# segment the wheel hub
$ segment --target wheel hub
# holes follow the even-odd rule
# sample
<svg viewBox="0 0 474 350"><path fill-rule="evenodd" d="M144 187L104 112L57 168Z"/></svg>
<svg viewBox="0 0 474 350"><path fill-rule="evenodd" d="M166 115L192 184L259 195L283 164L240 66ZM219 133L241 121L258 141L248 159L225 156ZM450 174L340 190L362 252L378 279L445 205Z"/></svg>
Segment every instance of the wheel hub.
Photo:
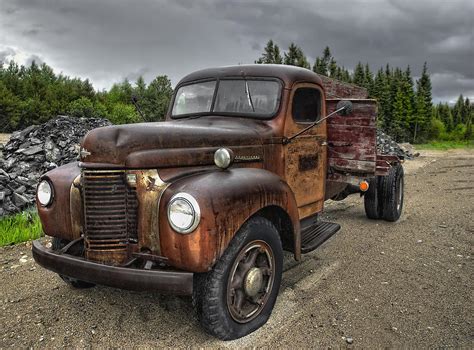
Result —
<svg viewBox="0 0 474 350"><path fill-rule="evenodd" d="M264 241L256 240L248 243L239 253L235 259L230 272L227 288L227 304L230 315L237 323L245 323L249 322L258 316L265 306L270 296L272 290L275 273L275 259L271 247Z"/></svg>
<svg viewBox="0 0 474 350"><path fill-rule="evenodd" d="M261 269L257 267L252 267L247 273L244 280L244 288L245 292L248 296L253 297L257 295L261 290L262 289L264 277Z"/></svg>

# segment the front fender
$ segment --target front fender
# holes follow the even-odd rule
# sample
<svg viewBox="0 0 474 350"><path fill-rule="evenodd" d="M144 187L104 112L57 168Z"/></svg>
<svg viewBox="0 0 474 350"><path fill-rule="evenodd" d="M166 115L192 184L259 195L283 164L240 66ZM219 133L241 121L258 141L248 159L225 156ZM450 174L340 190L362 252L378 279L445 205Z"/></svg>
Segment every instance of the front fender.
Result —
<svg viewBox="0 0 474 350"><path fill-rule="evenodd" d="M47 207L40 206L38 200L36 200L37 210L42 223L43 230L46 235L57 237L69 240L73 240L80 237L80 222L82 215L82 210L80 194L78 189L72 185L74 181L80 175L81 171L77 162L73 162L54 169L42 175L40 180L47 179L52 183L54 194L53 202Z"/></svg>
<svg viewBox="0 0 474 350"><path fill-rule="evenodd" d="M277 206L283 209L289 216L292 222L294 235L299 235L299 220L297 207L293 192L280 177L266 170L249 168L238 168L196 175L184 178L172 183L164 193L160 205L160 239L161 253L168 258L171 265L193 272L203 272L208 271L222 254L240 227L253 215L263 208L270 206ZM185 192L193 196L198 202L201 212L201 220L196 230L189 234L180 234L173 230L169 224L167 216L167 206L172 196L180 192ZM294 239L296 252L299 239Z"/></svg>

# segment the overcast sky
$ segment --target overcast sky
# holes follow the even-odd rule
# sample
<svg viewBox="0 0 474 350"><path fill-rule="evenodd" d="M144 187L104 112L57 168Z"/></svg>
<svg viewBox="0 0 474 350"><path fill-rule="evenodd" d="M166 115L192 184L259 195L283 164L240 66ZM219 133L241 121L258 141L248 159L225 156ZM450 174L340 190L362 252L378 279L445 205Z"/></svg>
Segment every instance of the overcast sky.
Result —
<svg viewBox="0 0 474 350"><path fill-rule="evenodd" d="M148 82L157 75L167 74L175 85L183 75L201 68L252 62L259 57L266 42L271 38L284 49L293 41L302 48L312 64L327 44L339 63L352 70L357 61L368 62L373 71L386 63L402 67L410 65L414 76L419 75L424 61L427 61L432 80L434 101L454 101L460 93L474 100L474 0L329 0L246 1L214 0L195 1L177 0L76 0L72 1L46 0L0 0L0 60L14 59L20 63L27 63L34 59L49 64L56 72L90 79L96 89L109 88L111 84L127 77L132 80L142 74Z"/></svg>

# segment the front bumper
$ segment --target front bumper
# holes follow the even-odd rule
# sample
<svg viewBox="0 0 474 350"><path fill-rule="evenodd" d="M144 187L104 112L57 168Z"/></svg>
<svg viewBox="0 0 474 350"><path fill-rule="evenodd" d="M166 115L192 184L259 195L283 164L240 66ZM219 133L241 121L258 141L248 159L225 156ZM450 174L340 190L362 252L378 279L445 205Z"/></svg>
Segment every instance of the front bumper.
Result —
<svg viewBox="0 0 474 350"><path fill-rule="evenodd" d="M119 267L106 265L88 261L78 257L66 254L60 254L42 245L39 239L34 241L32 250L35 261L43 267L59 274L85 281L98 284L117 288L140 291L158 291L166 293L181 295L191 295L193 287L193 273L173 270L148 270L125 267Z"/></svg>

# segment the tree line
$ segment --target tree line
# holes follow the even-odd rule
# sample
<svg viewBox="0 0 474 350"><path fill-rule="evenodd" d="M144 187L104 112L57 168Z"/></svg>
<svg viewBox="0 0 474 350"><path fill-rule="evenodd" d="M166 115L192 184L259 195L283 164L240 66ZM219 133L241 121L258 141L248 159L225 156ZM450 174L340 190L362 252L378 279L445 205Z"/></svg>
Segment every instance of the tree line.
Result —
<svg viewBox="0 0 474 350"><path fill-rule="evenodd" d="M19 65L11 60L8 65L0 62L0 132L9 132L21 129L33 124L40 124L59 114L65 114L77 117L100 117L109 119L113 124L118 124L161 120L166 113L173 90L169 78L164 75L158 76L147 85L141 76L133 83L126 79L113 85L109 90L95 91L88 79L71 78L62 74L55 74L51 67L44 63L40 65L33 61L29 66ZM379 105L378 112L378 126L397 140L417 143L433 140L460 140L473 138L472 123L474 108L468 99L460 95L455 105L451 106L446 103L432 104L431 83L426 62L419 80L414 81L409 66L404 69L387 65L374 73L367 64L357 63L353 71L339 65L327 46L323 52L311 65L301 48L292 42L284 53L275 42L269 39L261 56L255 63L264 64L283 64L303 67L325 76L364 87L368 90L369 97L377 99ZM132 102L132 96L136 96L145 118L141 117Z"/></svg>
<svg viewBox="0 0 474 350"><path fill-rule="evenodd" d="M147 85L141 76L133 84L126 79L120 83L114 84L109 90L95 91L88 79L71 78L62 74L55 74L51 67L44 63L39 66L34 60L30 66L19 65L11 60L8 65L0 63L0 132L10 132L24 128L30 125L43 123L57 115L68 115L89 118L95 117L106 118L115 124L133 123L143 121L132 102L133 95L138 99L145 121L154 121L161 120L166 113L173 89L167 76L158 76Z"/></svg>
<svg viewBox="0 0 474 350"><path fill-rule="evenodd" d="M414 82L409 65L404 69L387 65L374 72L370 69L369 65L358 62L352 72L337 63L331 52L329 46L325 48L321 56L316 57L313 65L310 64L302 49L294 43L290 44L287 51L282 52L279 47L273 40L269 40L266 45L260 57L254 62L260 64L281 64L292 65L310 69L319 74L366 88L370 97L378 100L378 126L398 141L406 141L417 143L435 140L456 140L473 139L472 121L474 113L474 107L468 99L460 95L455 105L450 107L446 102L433 105L431 81L426 61L423 66L422 73L419 79Z"/></svg>

